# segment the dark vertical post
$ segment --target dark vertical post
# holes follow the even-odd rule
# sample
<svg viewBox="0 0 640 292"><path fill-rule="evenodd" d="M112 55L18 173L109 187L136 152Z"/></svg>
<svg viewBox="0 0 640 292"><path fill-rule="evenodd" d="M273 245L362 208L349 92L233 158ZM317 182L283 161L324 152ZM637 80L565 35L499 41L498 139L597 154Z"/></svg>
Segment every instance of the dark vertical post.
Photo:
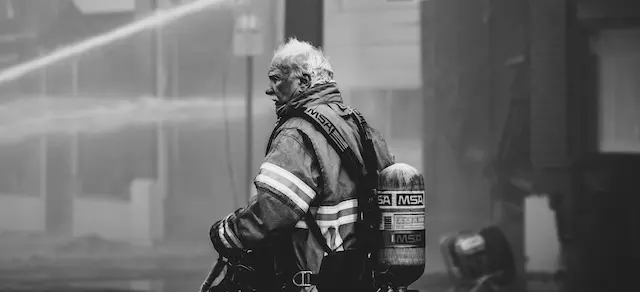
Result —
<svg viewBox="0 0 640 292"><path fill-rule="evenodd" d="M253 87L253 56L250 55L246 57L246 121L247 125L246 134L246 156L246 189L247 199L249 200L251 196L251 191L252 163L253 139L252 135L253 129L253 122L252 115L253 103L252 99Z"/></svg>
<svg viewBox="0 0 640 292"><path fill-rule="evenodd" d="M435 68L435 27L437 11L437 1L422 1L420 9L420 19L421 23L420 28L421 41L422 71L423 113L423 173L425 181L425 189L429 206L428 208L432 210L432 205L437 198L438 183L437 174L438 167L434 167L438 160L437 126L438 114L436 103L435 89L437 68ZM430 223L427 227L427 259L438 257L433 255L439 252L438 245L440 240L435 236L429 235L434 233ZM427 262L427 268L430 269L434 266L433 260L431 263Z"/></svg>
<svg viewBox="0 0 640 292"><path fill-rule="evenodd" d="M160 99L164 99L165 92L164 59L164 49L163 30L162 26L157 26L153 32L153 52L154 86L153 91L156 98ZM159 191L163 197L166 193L167 185L167 154L165 134L165 126L162 121L158 121L156 131L156 175ZM152 11L157 12L160 8L160 0L152 0Z"/></svg>
<svg viewBox="0 0 640 292"><path fill-rule="evenodd" d="M324 16L323 11L323 0L286 0L285 7L285 39L291 37L295 37L300 40L307 41L313 45L319 47L323 47L323 22Z"/></svg>

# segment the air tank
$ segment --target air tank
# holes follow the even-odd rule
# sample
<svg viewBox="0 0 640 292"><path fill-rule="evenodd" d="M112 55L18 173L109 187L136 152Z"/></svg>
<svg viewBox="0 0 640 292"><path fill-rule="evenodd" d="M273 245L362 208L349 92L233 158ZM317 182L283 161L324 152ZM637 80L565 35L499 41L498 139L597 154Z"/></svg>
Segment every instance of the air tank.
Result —
<svg viewBox="0 0 640 292"><path fill-rule="evenodd" d="M377 200L381 218L378 236L379 248L376 259L378 278L387 283L391 284L396 291L406 290L408 286L420 278L425 270L426 262L426 197L423 176L412 166L402 163L396 163L380 171L377 192Z"/></svg>

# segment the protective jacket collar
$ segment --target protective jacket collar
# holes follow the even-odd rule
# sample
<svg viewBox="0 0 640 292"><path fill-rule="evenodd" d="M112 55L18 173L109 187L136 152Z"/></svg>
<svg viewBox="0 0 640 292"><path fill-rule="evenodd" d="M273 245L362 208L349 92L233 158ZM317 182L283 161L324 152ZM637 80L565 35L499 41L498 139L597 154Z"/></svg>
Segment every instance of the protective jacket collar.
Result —
<svg viewBox="0 0 640 292"><path fill-rule="evenodd" d="M276 113L278 117L286 116L294 110L303 107L308 107L319 104L327 104L337 102L342 103L343 101L339 90L335 82L332 82L323 84L316 85L296 95L286 104L277 108Z"/></svg>

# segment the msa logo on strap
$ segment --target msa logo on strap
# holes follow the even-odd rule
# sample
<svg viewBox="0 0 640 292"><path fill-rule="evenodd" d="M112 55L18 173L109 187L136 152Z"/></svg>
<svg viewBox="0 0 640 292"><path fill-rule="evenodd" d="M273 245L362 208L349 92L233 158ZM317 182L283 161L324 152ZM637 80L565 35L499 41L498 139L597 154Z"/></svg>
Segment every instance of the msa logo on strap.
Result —
<svg viewBox="0 0 640 292"><path fill-rule="evenodd" d="M315 110L308 107L305 111L308 115L312 117L317 121L324 127L328 134L332 134L336 129L334 125L331 123L327 117Z"/></svg>

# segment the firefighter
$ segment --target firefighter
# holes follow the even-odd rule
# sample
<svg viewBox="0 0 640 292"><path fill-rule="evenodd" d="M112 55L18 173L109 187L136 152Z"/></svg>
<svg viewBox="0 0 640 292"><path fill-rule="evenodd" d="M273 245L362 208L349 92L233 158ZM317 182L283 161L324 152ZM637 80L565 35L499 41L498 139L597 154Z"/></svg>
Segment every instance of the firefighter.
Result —
<svg viewBox="0 0 640 292"><path fill-rule="evenodd" d="M353 109L344 105L339 88L333 78L334 74L331 66L321 50L308 43L292 38L275 51L268 73L270 83L265 93L274 100L278 121L270 139L266 155L254 180L257 193L244 208L239 209L213 224L210 230L210 238L214 247L221 256L231 258L268 247L272 256L262 260L270 260L275 272L273 279L278 279L284 291L315 291L315 284L309 282L307 275L318 273L328 245L329 252L353 249L358 245L355 235L358 205L356 188L358 179L347 167L338 151L320 130L317 124L291 114L298 109L317 109L311 111L329 133L342 135L344 146L351 148L360 165L364 165L361 127L351 113ZM367 126L375 152L372 159L379 171L394 163L394 158L379 132ZM323 238L317 238L309 225L317 225ZM346 267L351 263L345 258L341 264ZM313 218L315 224L309 224L305 218ZM359 171L367 173L363 166Z"/></svg>

